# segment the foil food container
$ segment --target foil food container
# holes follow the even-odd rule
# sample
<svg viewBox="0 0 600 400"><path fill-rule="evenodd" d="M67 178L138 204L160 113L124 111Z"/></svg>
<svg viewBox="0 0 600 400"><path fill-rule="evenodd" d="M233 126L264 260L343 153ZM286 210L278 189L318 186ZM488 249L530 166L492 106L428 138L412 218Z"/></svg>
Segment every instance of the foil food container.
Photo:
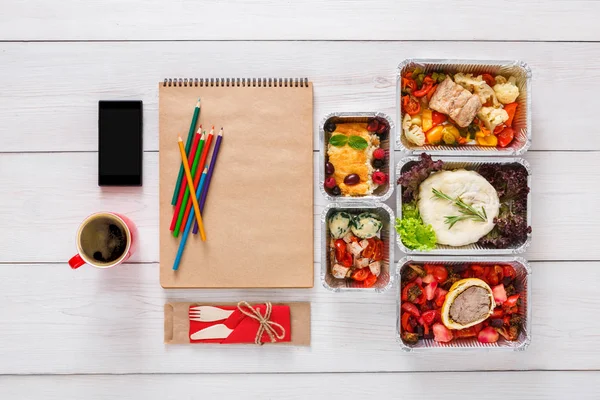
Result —
<svg viewBox="0 0 600 400"><path fill-rule="evenodd" d="M393 176L394 154L394 150L392 146L392 139L395 132L395 126L390 117L383 113L377 112L350 112L346 113L331 113L325 116L322 120L319 127L320 149L319 172L319 187L322 194L328 201L340 203L347 202L366 201L383 202L391 197L394 189ZM358 196L331 196L325 189L324 184L326 176L325 171L325 165L327 161L327 149L331 133L325 131L324 127L329 122L336 123L365 123L374 118L387 121L389 128L389 132L385 140L380 140L380 148L385 150L386 156L384 166L380 170L388 175L388 184L381 185L374 191L372 195Z"/></svg>
<svg viewBox="0 0 600 400"><path fill-rule="evenodd" d="M527 213L526 218L528 226L531 226L532 217L531 216L532 195L531 188L532 174L530 166L526 160L516 157L499 157L495 158L485 157L435 157L434 155L433 160L442 160L444 164L443 170L453 170L458 169L475 170L485 164L517 164L523 166L526 170L528 174L527 184L530 189L527 199ZM402 242L400 235L396 234L398 247L406 254L439 255L502 255L521 254L528 248L531 242L531 232L527 237L526 241L516 247L503 249L487 248L474 243L469 245L458 247L438 244L435 249L428 251L421 251L408 249ZM420 160L420 156L410 156L402 159L397 163L395 181L397 182L401 174L407 170ZM399 184L396 193L396 203L397 217L402 220L402 203L403 205L402 195L403 189Z"/></svg>
<svg viewBox="0 0 600 400"><path fill-rule="evenodd" d="M322 228L321 235L322 240L321 249L321 267L320 278L324 287L334 292L356 291L375 292L381 293L389 289L394 284L394 273L393 269L394 261L394 216L393 212L387 205L376 203L354 202L356 203L333 203L328 205L321 214L321 224ZM376 283L371 288L364 288L360 282L356 282L351 279L335 279L331 273L331 268L335 260L334 249L330 246L332 239L329 229L329 218L335 211L344 211L355 215L365 212L369 212L377 214L380 218L382 222L382 228L380 232L380 238L383 242L383 259L381 262L381 271Z"/></svg>
<svg viewBox="0 0 600 400"><path fill-rule="evenodd" d="M430 350L479 349L524 351L529 345L531 341L531 292L528 287L531 270L526 260L520 257L445 257L407 256L400 260L397 265L396 278L400 283L397 289L397 306L396 337L403 350L408 352ZM521 303L518 314L524 321L518 339L514 341L508 341L501 336L496 343L481 343L475 338L457 339L447 343L441 343L431 339L421 339L415 344L406 344L401 337L401 292L403 284L402 279L402 273L409 264L423 265L428 264L444 265L477 264L484 266L497 264L510 265L516 270L515 287L520 294Z"/></svg>
<svg viewBox="0 0 600 400"><path fill-rule="evenodd" d="M396 147L410 155L426 152L432 155L456 155L515 156L524 154L530 146L532 137L531 120L531 85L532 73L530 67L523 61L490 61L439 59L406 59L398 66L396 94L397 118ZM515 132L515 137L511 144L505 148L470 145L457 147L444 145L429 145L417 146L406 139L402 131L402 123L404 116L401 107L401 78L404 73L416 67L423 69L425 73L436 71L454 74L459 72L472 74L476 76L481 74L488 73L492 75L502 75L506 77L515 76L519 90L518 107L513 122L513 128Z"/></svg>

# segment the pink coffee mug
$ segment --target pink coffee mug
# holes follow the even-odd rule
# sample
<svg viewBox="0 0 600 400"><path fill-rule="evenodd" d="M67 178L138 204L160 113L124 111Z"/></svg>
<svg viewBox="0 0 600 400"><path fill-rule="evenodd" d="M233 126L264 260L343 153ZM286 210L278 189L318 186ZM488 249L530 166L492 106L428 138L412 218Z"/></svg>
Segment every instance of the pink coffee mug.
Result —
<svg viewBox="0 0 600 400"><path fill-rule="evenodd" d="M108 268L113 267L122 263L129 259L134 253L137 248L138 233L137 228L131 220L123 215L111 212L100 212L88 216L81 224L78 230L76 242L77 248L77 254L68 261L72 269L76 269L86 263L97 268Z"/></svg>

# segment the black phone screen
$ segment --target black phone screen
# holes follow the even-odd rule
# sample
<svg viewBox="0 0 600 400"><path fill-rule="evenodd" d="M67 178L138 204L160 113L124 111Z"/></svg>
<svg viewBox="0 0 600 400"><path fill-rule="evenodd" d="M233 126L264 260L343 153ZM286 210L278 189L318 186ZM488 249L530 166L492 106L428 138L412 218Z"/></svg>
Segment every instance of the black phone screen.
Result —
<svg viewBox="0 0 600 400"><path fill-rule="evenodd" d="M98 185L103 186L133 186L142 184L142 101L99 101L99 172Z"/></svg>

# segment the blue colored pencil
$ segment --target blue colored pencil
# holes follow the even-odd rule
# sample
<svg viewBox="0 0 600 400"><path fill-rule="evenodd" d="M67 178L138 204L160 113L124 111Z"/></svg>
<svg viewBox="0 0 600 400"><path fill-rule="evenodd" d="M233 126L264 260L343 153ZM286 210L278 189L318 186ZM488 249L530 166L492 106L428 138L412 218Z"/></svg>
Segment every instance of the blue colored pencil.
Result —
<svg viewBox="0 0 600 400"><path fill-rule="evenodd" d="M195 220L194 216L195 216L194 212L191 212L188 217L183 235L181 239L176 257L173 266L173 270L178 270L181 259L185 246L188 236L192 226L193 221ZM200 197L202 192L203 187L208 173L208 168L205 168L203 172L199 183L196 192L196 197Z"/></svg>

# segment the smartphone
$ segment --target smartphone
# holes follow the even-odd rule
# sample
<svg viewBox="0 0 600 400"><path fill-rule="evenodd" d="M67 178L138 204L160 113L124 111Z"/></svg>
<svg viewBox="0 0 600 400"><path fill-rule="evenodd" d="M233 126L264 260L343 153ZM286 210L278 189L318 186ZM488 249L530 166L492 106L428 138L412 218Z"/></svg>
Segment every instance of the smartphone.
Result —
<svg viewBox="0 0 600 400"><path fill-rule="evenodd" d="M142 101L99 101L99 157L98 186L142 186Z"/></svg>

